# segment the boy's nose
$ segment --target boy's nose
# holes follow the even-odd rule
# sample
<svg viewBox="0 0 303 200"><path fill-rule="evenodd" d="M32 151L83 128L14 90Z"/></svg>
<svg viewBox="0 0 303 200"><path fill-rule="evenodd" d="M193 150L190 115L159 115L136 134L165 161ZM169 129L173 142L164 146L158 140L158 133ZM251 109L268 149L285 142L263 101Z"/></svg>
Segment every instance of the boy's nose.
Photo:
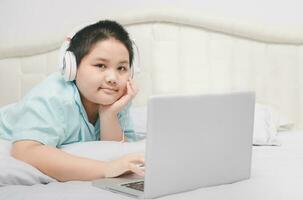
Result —
<svg viewBox="0 0 303 200"><path fill-rule="evenodd" d="M117 82L117 77L116 73L112 71L108 71L108 73L106 75L106 82L110 84L116 84Z"/></svg>

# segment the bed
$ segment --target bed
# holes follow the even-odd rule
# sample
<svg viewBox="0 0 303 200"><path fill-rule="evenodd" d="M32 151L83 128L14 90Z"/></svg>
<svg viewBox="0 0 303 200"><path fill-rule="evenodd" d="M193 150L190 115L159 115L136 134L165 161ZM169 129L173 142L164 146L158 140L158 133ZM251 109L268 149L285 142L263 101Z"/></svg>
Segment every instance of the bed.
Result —
<svg viewBox="0 0 303 200"><path fill-rule="evenodd" d="M253 146L252 172L251 179L231 184L204 188L178 194L176 194L162 197L158 199L172 199L176 200L201 199L217 200L222 199L242 199L253 200L257 199L276 200L292 199L297 200L302 199L303 195L302 189L303 179L303 174L302 170L303 162L303 146L302 148L303 139L302 132L294 131L290 131L277 134L282 146ZM47 184L37 184L29 186L21 185L9 185L4 187L0 187L0 199L21 199L25 200L36 199L86 199L134 199L130 197L123 196L93 187L90 182L72 181L64 183L56 182L51 182Z"/></svg>
<svg viewBox="0 0 303 200"><path fill-rule="evenodd" d="M88 3L52 1L43 5L35 1L17 6L15 1L5 1L1 3L2 23L7 28L0 31L0 107L10 106L51 73L57 71L58 50L66 34L80 24L107 18L116 20L124 25L139 48L140 72L134 76L141 90L133 104L132 114L135 120L135 128L141 140L135 143L123 144L119 143L97 142L78 144L67 146L63 150L77 155L106 160L131 152L144 151L145 141L146 103L149 96L155 94L180 93L215 93L252 90L256 92L256 101L252 171L250 179L232 184L203 188L183 193L166 196L159 199L266 199L270 200L289 199L303 199L303 130L303 93L303 33L302 26L297 24L274 24L264 21L232 16L226 12L199 11L195 5L176 8L159 6L139 6L122 12L109 5L110 9L104 9L102 4L95 0ZM90 182L73 181L62 183L56 181L25 164L15 160L9 155L10 145L8 141L0 140L0 199L117 199L127 199L127 197L93 187ZM15 9L17 14L12 18L8 10ZM74 5L68 16L65 11L71 4ZM79 7L89 11L90 15L80 12ZM57 11L56 15L49 11L48 6Z"/></svg>

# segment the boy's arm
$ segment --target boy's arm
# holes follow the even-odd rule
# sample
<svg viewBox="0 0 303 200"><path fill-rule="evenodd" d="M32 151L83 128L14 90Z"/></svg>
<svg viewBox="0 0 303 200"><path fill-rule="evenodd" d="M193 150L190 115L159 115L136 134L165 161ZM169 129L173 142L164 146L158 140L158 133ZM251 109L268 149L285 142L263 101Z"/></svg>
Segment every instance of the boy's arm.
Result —
<svg viewBox="0 0 303 200"><path fill-rule="evenodd" d="M19 141L14 143L12 147L11 154L15 159L21 160L33 166L38 169L45 174L58 180L58 181L85 180L92 180L107 177L116 177L126 172L130 171L142 176L144 175L144 171L137 167L136 163L144 163L144 156L140 154L129 154L122 157L118 159L109 161L100 161L84 158L77 156L71 155L57 148L41 144L41 143L34 141L26 140L28 141Z"/></svg>
<svg viewBox="0 0 303 200"><path fill-rule="evenodd" d="M23 161L35 167L45 174L58 180L58 181L81 180L91 180L105 177L105 173L107 165L106 162L89 159L71 155L61 150L51 146L44 145L38 142L34 141L19 141L14 143L12 148L11 155L15 158Z"/></svg>
<svg viewBox="0 0 303 200"><path fill-rule="evenodd" d="M122 141L124 137L124 141L128 141L126 137L123 136L123 131L121 128L117 114L113 113L102 113L100 117L100 130L102 126L102 135L100 131L100 139L101 140L120 141Z"/></svg>
<svg viewBox="0 0 303 200"><path fill-rule="evenodd" d="M122 141L123 139L123 131L121 128L117 114L125 108L129 103L136 95L138 91L138 90L134 83L133 84L133 80L129 79L126 86L126 93L115 102L113 104L105 106L104 105L100 105L99 109L100 125L100 131L102 125L102 134L100 135L100 139L103 140L107 140ZM127 141L126 137L123 141Z"/></svg>

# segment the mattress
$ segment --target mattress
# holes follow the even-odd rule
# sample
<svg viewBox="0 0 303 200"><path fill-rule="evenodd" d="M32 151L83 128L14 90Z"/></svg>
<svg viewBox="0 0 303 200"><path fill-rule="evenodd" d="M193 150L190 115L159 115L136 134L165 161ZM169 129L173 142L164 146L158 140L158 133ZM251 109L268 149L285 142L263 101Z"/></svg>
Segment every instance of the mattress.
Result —
<svg viewBox="0 0 303 200"><path fill-rule="evenodd" d="M202 188L191 191L166 196L159 198L165 200L172 199L176 200L187 199L206 199L210 200L229 199L238 200L242 199L251 200L259 199L274 200L282 200L289 199L296 200L303 199L303 193L302 189L303 181L303 131L285 131L278 134L277 138L281 146L253 146L252 169L251 178L247 180L225 185ZM109 200L128 199L132 198L100 189L95 187L88 181L71 181L63 183L57 182L52 182L48 184L38 184L30 186L14 185L0 187L0 199L20 199L24 200L31 199L42 199L46 200L51 199L63 200L70 199L78 200L83 199L105 199Z"/></svg>

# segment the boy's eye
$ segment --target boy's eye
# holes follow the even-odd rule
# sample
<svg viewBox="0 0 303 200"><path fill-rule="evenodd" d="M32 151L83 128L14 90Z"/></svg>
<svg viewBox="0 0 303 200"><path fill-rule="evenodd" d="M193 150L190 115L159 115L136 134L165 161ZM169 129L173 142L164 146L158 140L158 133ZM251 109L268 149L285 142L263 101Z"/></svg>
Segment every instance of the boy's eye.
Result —
<svg viewBox="0 0 303 200"><path fill-rule="evenodd" d="M119 69L117 70L122 71L127 71L127 68L123 66L121 66L117 68Z"/></svg>
<svg viewBox="0 0 303 200"><path fill-rule="evenodd" d="M95 65L95 66L102 69L106 68L107 67L103 64L99 64Z"/></svg>

